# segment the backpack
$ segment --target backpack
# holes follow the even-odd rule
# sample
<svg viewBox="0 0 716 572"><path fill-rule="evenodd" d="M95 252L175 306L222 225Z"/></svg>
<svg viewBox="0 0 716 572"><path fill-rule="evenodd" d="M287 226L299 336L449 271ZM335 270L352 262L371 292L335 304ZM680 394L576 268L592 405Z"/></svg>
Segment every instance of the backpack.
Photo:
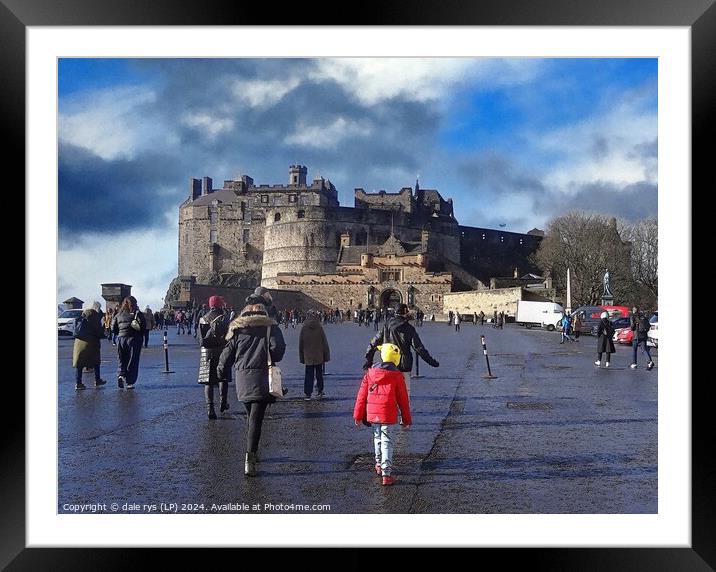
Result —
<svg viewBox="0 0 716 572"><path fill-rule="evenodd" d="M202 346L209 348L217 347L224 343L226 334L228 333L228 328L224 314L220 314L208 323L205 315L200 320L200 324L202 335Z"/></svg>
<svg viewBox="0 0 716 572"><path fill-rule="evenodd" d="M637 331L641 333L648 332L651 326L651 325L649 321L646 317L647 316L642 316L638 319L637 324Z"/></svg>
<svg viewBox="0 0 716 572"><path fill-rule="evenodd" d="M75 320L73 332L75 338L86 340L89 336L90 330L88 321L86 317L83 316Z"/></svg>

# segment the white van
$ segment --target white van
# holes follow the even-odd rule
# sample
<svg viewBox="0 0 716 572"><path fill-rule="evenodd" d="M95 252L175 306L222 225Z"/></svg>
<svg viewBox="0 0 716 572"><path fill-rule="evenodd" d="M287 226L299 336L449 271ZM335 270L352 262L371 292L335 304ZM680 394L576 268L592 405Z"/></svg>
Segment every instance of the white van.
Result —
<svg viewBox="0 0 716 572"><path fill-rule="evenodd" d="M517 312L515 320L519 325L523 325L529 328L534 326L539 327L546 327L549 331L553 331L558 327L560 322L564 315L564 310L561 305L553 302L524 301L520 300L517 306Z"/></svg>

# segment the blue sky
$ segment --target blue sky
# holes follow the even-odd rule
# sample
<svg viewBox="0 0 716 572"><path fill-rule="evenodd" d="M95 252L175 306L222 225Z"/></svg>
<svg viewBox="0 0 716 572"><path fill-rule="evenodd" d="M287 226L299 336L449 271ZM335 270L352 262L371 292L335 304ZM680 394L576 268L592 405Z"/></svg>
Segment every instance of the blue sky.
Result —
<svg viewBox="0 0 716 572"><path fill-rule="evenodd" d="M419 173L422 187L436 189L453 200L460 224L525 232L533 227L546 228L550 219L575 208L636 220L657 215L657 60L649 59L323 58L319 59L158 60L66 59L59 60L59 301L74 295L88 302L99 296L99 282L130 282L141 305L160 306L168 283L177 273L177 208L188 193L188 178L210 175L217 184L241 174L249 174L259 183L286 183L288 165L297 161L308 166L310 177L318 173L338 186L341 204L353 206L353 188L394 191L414 184Z"/></svg>

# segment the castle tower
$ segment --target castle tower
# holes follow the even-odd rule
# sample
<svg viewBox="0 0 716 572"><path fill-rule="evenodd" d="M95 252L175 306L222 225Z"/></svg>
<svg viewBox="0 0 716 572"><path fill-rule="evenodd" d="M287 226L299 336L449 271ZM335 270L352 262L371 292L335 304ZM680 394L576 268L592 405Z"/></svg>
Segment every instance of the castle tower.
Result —
<svg viewBox="0 0 716 572"><path fill-rule="evenodd" d="M319 206L306 206L304 207L277 207L266 210L266 224L264 232L264 245L261 284L266 287L275 287L278 273L332 273L336 271L337 252L335 223L327 217L327 209Z"/></svg>
<svg viewBox="0 0 716 572"><path fill-rule="evenodd" d="M307 178L307 167L302 165L294 164L289 167L289 185L303 186L304 187L306 186Z"/></svg>

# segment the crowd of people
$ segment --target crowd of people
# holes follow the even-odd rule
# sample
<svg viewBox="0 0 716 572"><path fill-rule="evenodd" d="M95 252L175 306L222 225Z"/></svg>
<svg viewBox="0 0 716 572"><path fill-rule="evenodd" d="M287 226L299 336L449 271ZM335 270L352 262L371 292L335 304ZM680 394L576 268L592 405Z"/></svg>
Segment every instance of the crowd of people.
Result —
<svg viewBox="0 0 716 572"><path fill-rule="evenodd" d="M208 419L217 420L216 401L218 389L219 413L229 410L228 389L230 383L235 383L236 395L246 411L245 476L257 475L258 451L266 408L277 399L269 390L269 368L281 361L285 355L286 345L279 323L301 324L298 345L299 362L304 365L304 400L324 398L324 366L330 359L330 347L322 324L344 320L351 313L320 311L277 311L269 291L260 286L245 301L245 305L237 315L221 296L211 296L206 304L192 310L160 313L147 307L142 312L133 296L126 297L117 309L103 314L99 303L84 311L75 328L73 366L76 370L76 390L86 389L81 377L85 368L94 369L96 388L108 383L100 377L101 339L110 339L117 349L117 384L119 389L133 389L137 383L142 349L147 347L149 331L175 323L179 334L190 334L192 329L200 347L197 382L203 386ZM394 426L399 422L406 429L412 422L409 404L413 350L431 366L438 367L439 363L426 349L410 320L415 318L404 303L393 312L364 311L362 322L372 321L379 326L365 351L364 376L358 391L354 411L355 422L372 426L376 473L381 477L383 485L393 485L392 465ZM375 351L380 352L380 360L373 365ZM354 317L360 325L361 313Z"/></svg>
<svg viewBox="0 0 716 572"><path fill-rule="evenodd" d="M76 390L87 389L82 380L83 369L94 369L95 388L107 384L100 376L101 339L108 338L117 349L117 384L119 389L133 389L137 383L141 353L148 345L150 330L176 325L178 334L194 334L200 348L197 382L203 386L208 419L217 420L215 399L218 389L219 413L229 410L229 383L235 383L236 395L246 411L245 476L257 475L258 452L263 422L268 406L277 400L269 389L269 369L284 358L286 345L280 326L301 326L298 341L298 358L304 369L304 400L324 398L324 367L330 359L330 348L323 325L352 319L358 326L373 324L375 332L365 352L364 375L357 393L353 416L356 425L372 426L375 471L382 479L382 485L393 485L392 461L395 426L399 424L406 428L412 424L410 405L410 384L414 352L431 367L439 367L439 362L429 353L411 321L421 326L425 315L421 311L412 312L402 303L393 310L316 311L286 310L277 312L269 290L259 286L247 299L238 314L221 296L212 296L202 306L185 310L154 312L147 306L142 312L133 296L126 297L115 311L102 312L99 302L84 310L76 325L72 364L76 371ZM637 368L637 348L642 345L649 359L647 370L654 366L646 340L649 324L645 315L634 308L630 322L634 335L632 368ZM601 365L602 355L606 354L605 367L610 367L610 357L614 352L613 336L614 332L608 313L603 312L597 330L597 366ZM566 313L561 322L562 343L576 341L581 325L578 317ZM446 322L459 332L463 316L451 311ZM503 328L505 314L495 311L491 320L493 327ZM473 324L486 324L485 314L481 311L472 315ZM373 364L376 351L381 357Z"/></svg>

